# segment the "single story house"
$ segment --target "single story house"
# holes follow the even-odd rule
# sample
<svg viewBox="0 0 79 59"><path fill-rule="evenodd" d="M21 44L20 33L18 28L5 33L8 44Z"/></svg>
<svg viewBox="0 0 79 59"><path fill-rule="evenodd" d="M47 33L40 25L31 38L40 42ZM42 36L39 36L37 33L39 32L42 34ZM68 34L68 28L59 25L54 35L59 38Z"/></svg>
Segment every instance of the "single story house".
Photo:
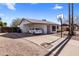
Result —
<svg viewBox="0 0 79 59"><path fill-rule="evenodd" d="M67 24L62 24L62 31L69 31L69 25Z"/></svg>
<svg viewBox="0 0 79 59"><path fill-rule="evenodd" d="M57 33L59 26L59 24L54 23L50 22L45 19L41 20L31 19L24 19L24 17L21 21L21 24L20 22L19 26L22 32L28 33L29 29L32 28L41 28L43 30L43 34L52 33Z"/></svg>
<svg viewBox="0 0 79 59"><path fill-rule="evenodd" d="M65 31L69 31L69 24L64 24L66 23L62 24L62 30ZM79 26L76 24L74 24L74 30L79 30Z"/></svg>

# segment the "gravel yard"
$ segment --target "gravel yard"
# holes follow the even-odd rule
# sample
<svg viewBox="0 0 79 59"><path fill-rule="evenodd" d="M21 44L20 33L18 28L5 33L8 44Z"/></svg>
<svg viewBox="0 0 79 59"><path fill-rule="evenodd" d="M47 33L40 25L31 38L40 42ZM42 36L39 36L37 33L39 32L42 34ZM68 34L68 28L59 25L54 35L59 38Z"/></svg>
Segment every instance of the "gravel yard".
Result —
<svg viewBox="0 0 79 59"><path fill-rule="evenodd" d="M15 56L21 56L19 55L24 56L40 56L41 54L41 56L46 54L47 52L48 54L48 50L42 46L40 45L43 43L48 43L52 42L56 40L59 40L61 38L53 34L44 35L40 35L30 36L25 34L19 33L0 33L0 55L4 55L8 56L6 55L12 56L10 55Z"/></svg>
<svg viewBox="0 0 79 59"><path fill-rule="evenodd" d="M1 37L0 35L0 55L5 56L38 56L46 54L48 51L42 47L38 45L36 45L31 42L27 40L17 39L19 40L14 40L10 38Z"/></svg>

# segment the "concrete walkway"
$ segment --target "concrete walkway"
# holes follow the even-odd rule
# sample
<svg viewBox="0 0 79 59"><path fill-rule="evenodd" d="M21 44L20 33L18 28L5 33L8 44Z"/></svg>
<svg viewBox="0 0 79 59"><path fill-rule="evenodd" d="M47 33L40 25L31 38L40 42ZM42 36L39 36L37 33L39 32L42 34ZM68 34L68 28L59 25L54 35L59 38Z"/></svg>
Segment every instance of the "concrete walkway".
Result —
<svg viewBox="0 0 79 59"><path fill-rule="evenodd" d="M60 49L62 45L58 48L54 50L55 49L52 49L52 53L50 53L49 56L52 56L57 54L58 53L58 56L79 56L79 41L75 40L73 40L73 36L70 40L71 41L67 41L69 42L65 45L64 46L61 50L58 49ZM60 51L59 54L57 51ZM49 54L46 55L47 57L48 55ZM60 39L59 41L61 41ZM67 40L67 39L66 38L66 40ZM57 40L57 42L58 42L58 41ZM59 45L59 44L58 43L58 45Z"/></svg>
<svg viewBox="0 0 79 59"><path fill-rule="evenodd" d="M64 43L70 39L66 39L69 37L65 37L60 39L54 43L52 43L53 47L47 50L50 52L45 55L46 56L54 56L55 54L59 54L57 53L61 47L62 46L64 46L61 44L66 44Z"/></svg>
<svg viewBox="0 0 79 59"><path fill-rule="evenodd" d="M60 56L79 56L79 41L73 40L71 39L66 45L63 49L59 55Z"/></svg>

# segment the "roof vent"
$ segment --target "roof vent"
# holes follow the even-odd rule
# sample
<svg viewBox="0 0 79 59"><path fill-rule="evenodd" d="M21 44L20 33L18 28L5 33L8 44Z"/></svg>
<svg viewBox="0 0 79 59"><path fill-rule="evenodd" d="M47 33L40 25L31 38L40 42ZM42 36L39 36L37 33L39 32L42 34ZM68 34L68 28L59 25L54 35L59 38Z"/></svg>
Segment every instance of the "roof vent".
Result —
<svg viewBox="0 0 79 59"><path fill-rule="evenodd" d="M42 19L42 21L46 21L46 19Z"/></svg>

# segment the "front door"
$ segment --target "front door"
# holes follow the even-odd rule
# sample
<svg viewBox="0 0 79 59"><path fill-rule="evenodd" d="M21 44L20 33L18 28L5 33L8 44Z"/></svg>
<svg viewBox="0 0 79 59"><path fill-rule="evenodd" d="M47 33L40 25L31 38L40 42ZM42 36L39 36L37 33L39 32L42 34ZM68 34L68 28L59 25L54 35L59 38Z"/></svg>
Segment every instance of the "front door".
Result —
<svg viewBox="0 0 79 59"><path fill-rule="evenodd" d="M51 26L47 25L47 32L49 35L50 31L50 27Z"/></svg>

